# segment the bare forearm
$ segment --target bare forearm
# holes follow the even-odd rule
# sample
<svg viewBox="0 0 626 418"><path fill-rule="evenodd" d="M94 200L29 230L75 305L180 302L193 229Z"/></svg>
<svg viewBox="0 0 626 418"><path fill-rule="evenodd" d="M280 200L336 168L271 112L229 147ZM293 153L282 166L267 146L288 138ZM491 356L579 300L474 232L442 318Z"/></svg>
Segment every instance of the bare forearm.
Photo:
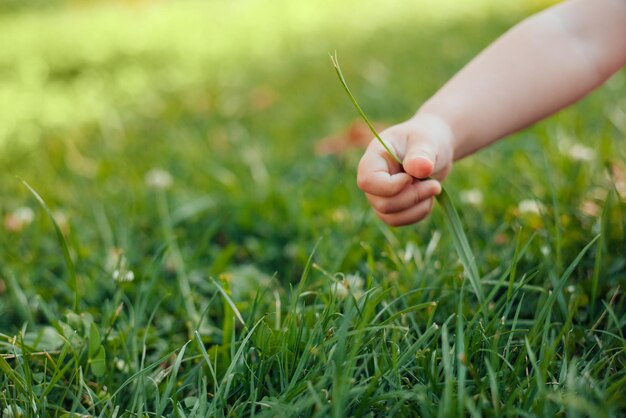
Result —
<svg viewBox="0 0 626 418"><path fill-rule="evenodd" d="M505 34L479 55L454 77L421 108L418 114L431 114L442 118L450 127L454 135L454 159L459 159L509 134L525 127L580 99L603 82L626 63L626 0L575 0L560 4L522 22Z"/></svg>

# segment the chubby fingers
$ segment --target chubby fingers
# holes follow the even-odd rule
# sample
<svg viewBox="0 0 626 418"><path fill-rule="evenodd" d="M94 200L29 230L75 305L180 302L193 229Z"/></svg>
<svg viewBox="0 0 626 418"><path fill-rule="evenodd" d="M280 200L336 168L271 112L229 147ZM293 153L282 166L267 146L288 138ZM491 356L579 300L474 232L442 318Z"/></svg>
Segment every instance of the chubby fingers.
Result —
<svg viewBox="0 0 626 418"><path fill-rule="evenodd" d="M441 184L435 180L415 180L394 196L388 197L371 194L366 193L366 197L374 209L376 213L383 221L392 226L401 226L417 222L423 219L431 212L433 205L435 196L441 193Z"/></svg>
<svg viewBox="0 0 626 418"><path fill-rule="evenodd" d="M361 159L359 163L357 174L357 185L367 194L376 196L389 197L395 196L412 182L413 178L408 174L402 171L402 167L393 160L382 147L372 144L367 150Z"/></svg>

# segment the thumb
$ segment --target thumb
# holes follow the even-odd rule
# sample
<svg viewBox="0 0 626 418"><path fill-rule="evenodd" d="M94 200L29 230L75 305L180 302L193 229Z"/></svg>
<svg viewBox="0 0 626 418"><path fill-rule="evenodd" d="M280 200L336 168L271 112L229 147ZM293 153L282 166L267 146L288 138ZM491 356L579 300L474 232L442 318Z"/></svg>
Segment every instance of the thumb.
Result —
<svg viewBox="0 0 626 418"><path fill-rule="evenodd" d="M433 146L423 142L414 140L407 143L407 148L403 162L403 167L406 173L418 179L424 179L433 175L436 170L436 166L438 161L437 154Z"/></svg>

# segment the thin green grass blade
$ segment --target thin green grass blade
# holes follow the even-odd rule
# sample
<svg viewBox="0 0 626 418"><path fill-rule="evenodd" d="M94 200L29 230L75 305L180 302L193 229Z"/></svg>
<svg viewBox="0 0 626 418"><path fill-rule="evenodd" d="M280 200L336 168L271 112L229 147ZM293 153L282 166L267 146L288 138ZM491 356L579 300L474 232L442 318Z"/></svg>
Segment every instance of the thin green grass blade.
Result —
<svg viewBox="0 0 626 418"><path fill-rule="evenodd" d="M552 291L549 295L546 302L538 313L535 321L535 325L528 335L528 338L534 343L534 339L539 333L543 331L543 323L545 319L552 310L553 305L564 288L569 278L584 256L587 252L596 242L601 236L597 235L585 246L571 263L556 284Z"/></svg>
<svg viewBox="0 0 626 418"><path fill-rule="evenodd" d="M195 305L188 274L185 265L184 259L177 241L173 228L173 223L171 217L166 194L162 189L157 194L157 207L161 220L163 232L168 246L171 252L175 265L176 276L180 291L182 300L187 314L186 323L190 334L194 331L191 327L198 322L199 318L198 310Z"/></svg>
<svg viewBox="0 0 626 418"><path fill-rule="evenodd" d="M465 233L459 216L446 190L442 186L442 193L436 197L444 213L444 218L452 235L454 247L463 265L472 287L482 309L484 309L483 303L485 299L481 285L480 278L474 256ZM354 96L351 92L344 77L336 55L331 55L331 60L340 81L352 103L375 137L398 164L402 165L402 161L398 157L387 145L382 139L359 105Z"/></svg>
<svg viewBox="0 0 626 418"><path fill-rule="evenodd" d="M483 308L484 296L481 284L480 277L473 253L470 246L461 221L459 216L446 190L442 187L441 194L436 197L444 213L444 219L452 235L452 241L456 251L463 265L472 287L477 297L479 303Z"/></svg>
<svg viewBox="0 0 626 418"><path fill-rule="evenodd" d="M64 260L72 283L74 288L74 301L73 310L77 313L80 299L79 288L79 281L75 266L70 254L68 245L60 227L56 221L51 210L49 208L43 199L25 180L21 180L25 187L27 188L47 214L54 225L58 240L62 248L64 256Z"/></svg>
<svg viewBox="0 0 626 418"><path fill-rule="evenodd" d="M156 416L162 416L165 409L170 400L170 397L173 391L182 362L187 347L190 342L191 341L187 341L181 348L176 358L175 363L172 367L172 371L168 379L168 381L159 406Z"/></svg>
<svg viewBox="0 0 626 418"><path fill-rule="evenodd" d="M466 325L463 315L463 305L465 285L463 284L461 287L459 300L457 309L456 322L456 340L455 347L456 351L457 385L457 416L462 417L465 415L464 410L466 394L466 381L467 365L466 367L467 357L465 351L465 331Z"/></svg>
<svg viewBox="0 0 626 418"><path fill-rule="evenodd" d="M242 341L240 346L237 351L232 357L231 362L228 367L220 384L219 388L216 392L216 399L227 399L229 393L229 389L231 381L234 375L234 369L238 366L244 350L248 342L252 337L256 329L265 319L265 317L261 317L255 324L247 333L247 334Z"/></svg>
<svg viewBox="0 0 626 418"><path fill-rule="evenodd" d="M0 369L17 388L19 391L24 392L26 391L26 383L19 374L18 375L5 359L3 356L0 356Z"/></svg>
<svg viewBox="0 0 626 418"><path fill-rule="evenodd" d="M447 322L442 325L441 334L441 352L443 368L443 390L442 399L439 405L438 417L448 417L452 416L452 407L454 380L453 367L451 359L451 348L449 344L448 329L448 324Z"/></svg>
<svg viewBox="0 0 626 418"><path fill-rule="evenodd" d="M591 311L593 316L595 314L596 304L600 280L601 280L601 274L605 266L604 259L605 236L609 225L608 226L609 212L612 204L614 193L614 189L609 189L599 221L600 231L600 238L596 250L594 268L592 277L591 296Z"/></svg>
<svg viewBox="0 0 626 418"><path fill-rule="evenodd" d="M336 53L335 52L335 56L331 55L331 60L341 83L350 99L352 103L369 128L376 138L390 155L391 155L398 164L402 165L402 162L391 149L384 141L377 132L373 125L365 114L352 94L349 88L339 65Z"/></svg>
<svg viewBox="0 0 626 418"><path fill-rule="evenodd" d="M201 351L202 357L205 361L209 368L215 390L218 388L217 375L210 358L198 331L194 331L194 336L197 344Z"/></svg>
<svg viewBox="0 0 626 418"><path fill-rule="evenodd" d="M528 357L528 361L532 367L533 374L536 381L536 390L541 398L545 392L545 380L541 368L540 368L535 354L527 337L524 337L524 341L527 355Z"/></svg>
<svg viewBox="0 0 626 418"><path fill-rule="evenodd" d="M94 406L98 406L106 401L110 402L116 398L125 388L131 384L138 378L146 375L159 366L171 356L175 352L169 352L167 353L148 365L143 367L128 378L116 389L110 397L104 398L97 402Z"/></svg>
<svg viewBox="0 0 626 418"><path fill-rule="evenodd" d="M488 359L485 363L487 372L492 404L494 409L495 415L499 415L499 408L500 404L498 387L496 375Z"/></svg>
<svg viewBox="0 0 626 418"><path fill-rule="evenodd" d="M213 283L221 295L223 296L224 300L232 310L234 314L241 324L247 331L247 325L240 312L231 298L228 294L218 282L214 278L210 277L211 282Z"/></svg>

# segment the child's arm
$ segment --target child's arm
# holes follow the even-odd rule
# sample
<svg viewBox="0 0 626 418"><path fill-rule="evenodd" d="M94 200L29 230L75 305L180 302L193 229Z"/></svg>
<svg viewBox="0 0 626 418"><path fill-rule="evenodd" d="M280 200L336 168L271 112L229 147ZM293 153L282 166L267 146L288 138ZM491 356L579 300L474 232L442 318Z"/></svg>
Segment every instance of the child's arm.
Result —
<svg viewBox="0 0 626 418"><path fill-rule="evenodd" d="M385 154L381 146L372 141L359 165L357 182L381 219L394 226L412 223L423 219L431 210L434 196L441 188L436 182L414 180L431 176L441 180L449 171L453 161L468 155L511 133L523 128L557 111L583 97L626 64L626 0L572 0L555 6L529 18L517 25L482 52L422 106L413 118L384 132L383 137L396 151L403 160L403 170Z"/></svg>

